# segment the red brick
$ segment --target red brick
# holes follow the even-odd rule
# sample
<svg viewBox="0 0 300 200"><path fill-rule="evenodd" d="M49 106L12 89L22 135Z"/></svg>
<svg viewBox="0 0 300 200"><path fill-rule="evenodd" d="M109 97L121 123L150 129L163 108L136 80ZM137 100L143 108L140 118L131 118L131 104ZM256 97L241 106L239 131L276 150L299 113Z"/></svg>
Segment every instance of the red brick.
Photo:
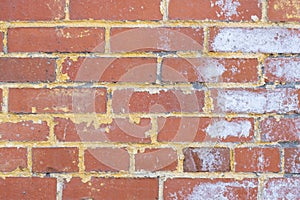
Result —
<svg viewBox="0 0 300 200"><path fill-rule="evenodd" d="M96 115L94 120L91 124L87 122L84 122L84 119L78 118L80 122L76 123L76 117L72 121L71 119L55 118L55 124L54 130L56 137L59 141L73 142L76 141L86 141L91 142L95 141L100 142L111 142L144 143L151 143L151 138L147 134L151 127L151 122L149 118L141 118L139 123L134 123L127 119L115 118L111 123L105 124L101 124L97 125L98 121Z"/></svg>
<svg viewBox="0 0 300 200"><path fill-rule="evenodd" d="M283 142L300 141L300 134L299 136L300 128L300 118L280 118L279 120L274 118L269 118L262 120L260 124L261 132L261 137L263 141L268 142Z"/></svg>
<svg viewBox="0 0 300 200"><path fill-rule="evenodd" d="M100 82L147 82L151 83L155 82L156 78L156 72L157 64L155 58L98 58L91 58L81 57L74 61L68 58L64 61L62 69L62 73L67 74L69 78L69 81L77 81Z"/></svg>
<svg viewBox="0 0 300 200"><path fill-rule="evenodd" d="M276 28L238 28L234 27L230 28L214 28L216 27L210 29L209 50L215 52L234 52L253 53L257 52L266 53L300 53L300 47L298 44L300 40L300 29Z"/></svg>
<svg viewBox="0 0 300 200"><path fill-rule="evenodd" d="M88 148L90 149L85 150L84 156L85 170L88 171L111 171L115 172L120 171L127 171L129 170L130 160L129 154L126 149L116 148L98 148L94 149Z"/></svg>
<svg viewBox="0 0 300 200"><path fill-rule="evenodd" d="M123 1L113 0L109 1L105 0L71 0L70 3L70 19L87 19L110 20L158 20L162 19L162 15L160 11L160 0L151 0L153 1L145 0L138 0L140 1L132 0L121 0Z"/></svg>
<svg viewBox="0 0 300 200"><path fill-rule="evenodd" d="M2 0L0 3L0 7L2 8L2 12L0 14L0 20L6 21L27 20L56 20L63 19L65 16L64 10L65 4L65 0L47 0L40 2L42 1L36 0L26 0L28 1L20 0Z"/></svg>
<svg viewBox="0 0 300 200"><path fill-rule="evenodd" d="M300 173L300 148L295 147L293 148L285 148L284 151L284 161L285 165L284 167L285 173Z"/></svg>
<svg viewBox="0 0 300 200"><path fill-rule="evenodd" d="M150 113L158 113L181 112L202 112L204 105L204 91L192 91L189 95L180 90L161 90L152 92L146 91L135 91L132 89L124 89L122 90L114 90L112 98L112 106L115 113Z"/></svg>
<svg viewBox="0 0 300 200"><path fill-rule="evenodd" d="M3 40L4 36L3 32L0 32L0 51L1 53L4 49Z"/></svg>
<svg viewBox="0 0 300 200"><path fill-rule="evenodd" d="M121 52L160 51L198 51L203 49L203 28L113 28L111 31L111 51L116 52Z"/></svg>
<svg viewBox="0 0 300 200"><path fill-rule="evenodd" d="M163 195L165 200L170 200L177 199L175 200L198 199L241 199L256 200L258 197L258 183L257 179L244 179L240 180L230 179L204 179L178 178L172 179L167 179L164 185L164 191Z"/></svg>
<svg viewBox="0 0 300 200"><path fill-rule="evenodd" d="M130 178L98 178L92 177L90 181L84 184L79 178L72 178L70 182L65 182L62 199L120 199L124 200L141 199L147 199L151 200L154 199L158 199L158 179L146 178L138 178L134 179Z"/></svg>
<svg viewBox="0 0 300 200"><path fill-rule="evenodd" d="M281 113L279 114L288 113L300 113L300 98L298 89L282 88L278 89L226 89L212 90L212 97L214 101L214 112L227 113L254 113L258 114L269 113Z"/></svg>
<svg viewBox="0 0 300 200"><path fill-rule="evenodd" d="M169 19L194 20L206 20L239 21L250 21L255 15L258 21L261 17L261 5L260 1L254 0L245 0L229 1L205 0L184 0L186 1L178 0L170 0L169 7Z"/></svg>
<svg viewBox="0 0 300 200"><path fill-rule="evenodd" d="M27 168L27 149L23 148L15 148L11 147L13 148L0 148L0 171L3 172L11 172L17 169L21 169L22 170L26 168Z"/></svg>
<svg viewBox="0 0 300 200"><path fill-rule="evenodd" d="M247 147L245 148L236 148L234 151L235 167L235 171L238 172L279 172L280 170L280 153L278 148L274 147L262 147L264 148L255 147L251 148Z"/></svg>
<svg viewBox="0 0 300 200"><path fill-rule="evenodd" d="M0 111L2 111L3 99L2 89L0 89Z"/></svg>
<svg viewBox="0 0 300 200"><path fill-rule="evenodd" d="M106 110L106 90L102 88L93 88L87 89L83 88L81 89L71 88L63 89L59 88L55 89L39 89L23 88L21 89L10 89L8 98L9 104L9 112L20 113L73 113L71 112L80 113L89 113L93 112L100 113L104 113Z"/></svg>
<svg viewBox="0 0 300 200"><path fill-rule="evenodd" d="M234 118L230 120L227 120L223 118L207 118L185 117L166 117L168 118L158 117L158 141L165 142L249 142L253 141L254 137L254 133L253 129L254 125L254 120L250 118Z"/></svg>
<svg viewBox="0 0 300 200"><path fill-rule="evenodd" d="M104 47L103 43L104 39L104 28L42 28L38 28L14 28L8 30L8 51L11 52L104 52Z"/></svg>
<svg viewBox="0 0 300 200"><path fill-rule="evenodd" d="M79 168L78 167L78 148L69 148L65 147L67 148L33 148L32 151L32 171L35 172L47 173L68 172L78 172Z"/></svg>
<svg viewBox="0 0 300 200"><path fill-rule="evenodd" d="M300 189L300 178L271 178L265 181L263 191L263 199L299 199L300 197L299 191Z"/></svg>
<svg viewBox="0 0 300 200"><path fill-rule="evenodd" d="M223 172L230 171L230 149L228 148L185 148L183 151L184 155L184 159L183 168L185 172Z"/></svg>
<svg viewBox="0 0 300 200"><path fill-rule="evenodd" d="M41 121L35 122L31 121L13 122L4 122L0 123L0 141L45 141L48 139L49 133L49 127L45 121L39 120Z"/></svg>
<svg viewBox="0 0 300 200"><path fill-rule="evenodd" d="M56 179L54 178L49 178L27 177L7 177L4 179L0 179L0 199L6 199L15 200L22 199L26 200L33 199L40 199L55 200L56 198Z"/></svg>
<svg viewBox="0 0 300 200"><path fill-rule="evenodd" d="M300 62L300 58L288 57L282 58L284 57L280 58L267 58L265 61L264 69L266 78L265 79L266 82L299 82L300 80L300 68L299 64Z"/></svg>
<svg viewBox="0 0 300 200"><path fill-rule="evenodd" d="M284 22L291 21L300 21L300 12L299 1L297 0L291 0L287 1L281 0L268 0L268 19L271 21L277 21L275 22L284 21Z"/></svg>
<svg viewBox="0 0 300 200"><path fill-rule="evenodd" d="M55 68L56 68L54 59L42 58L0 58L0 69L2 73L0 75L0 81L3 82L51 82L55 80Z"/></svg>
<svg viewBox="0 0 300 200"><path fill-rule="evenodd" d="M171 81L172 82L237 82L241 83L256 82L258 81L258 68L257 70L258 62L256 59L234 59L202 58L167 58L163 60L162 71L162 80L167 82Z"/></svg>
<svg viewBox="0 0 300 200"><path fill-rule="evenodd" d="M177 166L177 155L176 151L170 148L161 148L159 149L146 149L143 151L139 151L135 156L135 167L136 171L172 171L176 170Z"/></svg>

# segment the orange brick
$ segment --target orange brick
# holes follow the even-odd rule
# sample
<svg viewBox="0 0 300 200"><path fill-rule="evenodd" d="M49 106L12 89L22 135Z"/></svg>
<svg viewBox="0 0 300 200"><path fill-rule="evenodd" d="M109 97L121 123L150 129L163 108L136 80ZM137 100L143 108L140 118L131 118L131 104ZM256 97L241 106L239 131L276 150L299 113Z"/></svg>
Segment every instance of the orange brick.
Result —
<svg viewBox="0 0 300 200"><path fill-rule="evenodd" d="M261 18L261 5L260 1L256 0L241 0L229 1L207 0L184 0L186 1L178 0L170 0L169 7L169 19L194 20L207 20L230 21L251 21L254 16L257 21Z"/></svg>
<svg viewBox="0 0 300 200"><path fill-rule="evenodd" d="M297 118L281 118L278 120L274 118L269 118L265 119L260 123L262 140L266 142L287 142L300 141L300 137L299 133L300 129L299 123L300 125L300 118L296 117Z"/></svg>
<svg viewBox="0 0 300 200"><path fill-rule="evenodd" d="M247 147L248 148L236 148L234 151L235 167L235 171L238 172L279 172L280 170L280 153L278 148L274 147L261 147L263 148L255 147L251 148Z"/></svg>
<svg viewBox="0 0 300 200"><path fill-rule="evenodd" d="M170 148L161 148L157 149L146 149L143 151L138 152L135 156L135 167L136 171L172 171L176 170L177 166L177 160L178 160L176 151Z"/></svg>
<svg viewBox="0 0 300 200"><path fill-rule="evenodd" d="M171 200L175 199L180 200L193 199L197 199L200 197L203 199L221 199L219 198L228 199L249 199L253 200L258 198L258 183L257 179L246 179L238 180L225 178L223 179L214 179L184 178L172 178L165 181L164 187L164 191L163 195L165 200Z"/></svg>
<svg viewBox="0 0 300 200"><path fill-rule="evenodd" d="M79 82L83 81L88 82L147 82L151 83L155 82L156 78L156 72L157 64L155 58L102 58L90 58L80 57L76 62L71 59L66 59L63 64L62 72L68 75L69 79L68 81L74 81Z"/></svg>
<svg viewBox="0 0 300 200"><path fill-rule="evenodd" d="M27 169L27 149L23 148L16 148L13 147L9 148L0 148L0 171L3 172L11 172L17 169L24 170L26 167ZM1 188L0 190L1 192Z"/></svg>
<svg viewBox="0 0 300 200"><path fill-rule="evenodd" d="M3 82L51 82L55 80L55 68L56 68L54 59L42 58L0 58L0 69L2 73L0 73L0 81Z"/></svg>
<svg viewBox="0 0 300 200"><path fill-rule="evenodd" d="M45 141L48 139L49 133L49 127L46 122L41 120L41 121L36 122L30 121L25 121L13 123L14 122L4 122L0 123L0 132L1 138L0 136L0 141Z"/></svg>
<svg viewBox="0 0 300 200"><path fill-rule="evenodd" d="M158 199L158 179L148 178L100 178L92 177L89 182L83 183L80 178L72 178L71 181L64 183L62 198L65 199L122 199L126 200L139 199Z"/></svg>
<svg viewBox="0 0 300 200"><path fill-rule="evenodd" d="M112 52L138 52L147 51L145 52L153 51L157 52L162 51L201 51L203 48L203 28L113 28L111 31L111 41L110 43Z"/></svg>
<svg viewBox="0 0 300 200"><path fill-rule="evenodd" d="M2 10L0 14L0 20L6 21L27 20L59 20L64 18L65 16L64 10L65 4L65 0L47 0L40 2L42 1L36 0L29 0L25 1L21 0L4 0L0 2L0 6Z"/></svg>
<svg viewBox="0 0 300 200"><path fill-rule="evenodd" d="M300 10L299 1L297 0L291 0L287 1L279 0L268 0L268 18L270 21L274 21L279 22L279 21L283 22L294 21L299 22L300 20Z"/></svg>
<svg viewBox="0 0 300 200"><path fill-rule="evenodd" d="M151 143L151 138L147 134L148 130L149 132L151 128L150 118L142 118L139 123L134 123L127 119L123 119L119 118L113 119L112 123L106 124L97 125L98 118L96 116L92 125L87 122L75 123L72 119L55 118L55 124L54 130L56 137L59 141L68 142L80 141L84 142L86 141L91 142L95 141L102 142L110 142L147 143Z"/></svg>
<svg viewBox="0 0 300 200"><path fill-rule="evenodd" d="M16 113L73 113L71 112L80 113L90 113L94 112L99 113L104 113L106 110L106 90L102 88L91 89L78 89L74 88L62 89L38 89L25 88L21 89L9 89L9 111Z"/></svg>
<svg viewBox="0 0 300 200"><path fill-rule="evenodd" d="M294 147L290 147L292 148L285 148L284 151L284 162L285 164L284 169L285 173L300 173L300 148Z"/></svg>
<svg viewBox="0 0 300 200"><path fill-rule="evenodd" d="M59 148L55 147L51 148L47 148L33 148L32 151L32 171L35 172L47 173L68 172L78 172L78 148Z"/></svg>
<svg viewBox="0 0 300 200"><path fill-rule="evenodd" d="M127 171L129 170L130 160L129 154L126 149L122 148L98 148L94 149L88 148L89 149L85 150L84 156L85 168L86 171L111 171L115 172L120 171Z"/></svg>
<svg viewBox="0 0 300 200"><path fill-rule="evenodd" d="M36 199L37 197L41 199L54 200L56 199L56 179L54 178L50 178L28 177L7 177L4 179L0 179L0 199L9 199L13 200L22 199Z"/></svg>
<svg viewBox="0 0 300 200"><path fill-rule="evenodd" d="M70 3L70 19L88 19L111 20L122 20L120 21L129 20L158 20L162 19L162 15L160 11L160 0L154 0L150 1L146 0L138 0L140 1L132 0L121 0L123 1L113 0L109 1L103 0L71 0Z"/></svg>
<svg viewBox="0 0 300 200"><path fill-rule="evenodd" d="M28 28L13 28L8 30L8 51L11 52L76 52L104 52L104 44L102 48L98 47L104 42L104 28L34 28L30 27Z"/></svg>

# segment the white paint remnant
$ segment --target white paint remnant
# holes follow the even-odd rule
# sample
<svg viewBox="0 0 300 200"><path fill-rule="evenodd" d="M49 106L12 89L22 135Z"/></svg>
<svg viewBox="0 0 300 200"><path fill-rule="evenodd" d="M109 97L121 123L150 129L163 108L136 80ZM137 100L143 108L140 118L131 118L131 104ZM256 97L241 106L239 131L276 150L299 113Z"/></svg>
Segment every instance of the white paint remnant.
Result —
<svg viewBox="0 0 300 200"><path fill-rule="evenodd" d="M284 178L284 180L282 179L274 179L270 181L269 182L268 186L263 192L264 200L284 199L289 200L293 200L300 199L300 179L296 178Z"/></svg>
<svg viewBox="0 0 300 200"><path fill-rule="evenodd" d="M222 81L220 80L219 80L223 74L226 70L225 66L218 61L216 60L209 59L202 61L204 62L203 65L197 67L196 69L198 73L198 80L211 81Z"/></svg>
<svg viewBox="0 0 300 200"><path fill-rule="evenodd" d="M270 113L274 112L281 113L296 112L300 112L298 107L299 103L298 96L292 89L279 89L277 90L269 90L265 92L245 91L232 90L224 91L218 91L217 101L217 105L221 111L225 112L244 113Z"/></svg>
<svg viewBox="0 0 300 200"><path fill-rule="evenodd" d="M221 12L217 12L217 16L219 17L223 15L229 19L231 19L231 18L233 15L238 16L239 12L238 14L237 8L240 6L240 2L237 0L218 0L214 3L212 0L211 3L211 7L218 6L221 10Z"/></svg>
<svg viewBox="0 0 300 200"><path fill-rule="evenodd" d="M215 151L214 151L210 148L202 148L200 149L193 149L192 152L197 154L198 158L202 161L201 166L201 171L207 171L211 172L216 171L216 169L224 163L225 159L221 154L219 150ZM196 169L196 165L194 162L195 167Z"/></svg>
<svg viewBox="0 0 300 200"><path fill-rule="evenodd" d="M213 40L212 47L213 51L234 52L239 52L237 51L248 52L252 52L275 53L300 53L300 29L267 28L257 28L253 29L247 28L223 28L225 29L220 29Z"/></svg>
<svg viewBox="0 0 300 200"><path fill-rule="evenodd" d="M300 149L298 149L296 153L295 151L294 154L289 157L286 162L290 164L291 165L290 172L293 173L300 173L300 159L299 152L300 154Z"/></svg>
<svg viewBox="0 0 300 200"><path fill-rule="evenodd" d="M249 137L251 128L251 123L248 121L233 122L232 120L231 122L224 120L220 120L222 121L218 121L210 125L206 128L206 131L209 136L213 138L219 138L224 139L230 136L239 137Z"/></svg>
<svg viewBox="0 0 300 200"><path fill-rule="evenodd" d="M225 200L231 200L235 199L237 200L238 198L237 194L232 192L228 192L232 189L229 188L244 188L247 193L248 191L247 199L251 199L251 195L249 189L252 188L256 188L257 186L253 183L249 181L245 181L242 183L234 182L224 183L226 182L206 183L202 183L194 187L192 193L190 194L186 197L184 197L184 199L191 200L206 200L210 199Z"/></svg>
<svg viewBox="0 0 300 200"><path fill-rule="evenodd" d="M270 59L270 62L268 62L268 72L275 76L279 78L282 77L286 79L288 81L294 82L296 81L300 81L300 58L294 59L283 58L280 58L276 59Z"/></svg>

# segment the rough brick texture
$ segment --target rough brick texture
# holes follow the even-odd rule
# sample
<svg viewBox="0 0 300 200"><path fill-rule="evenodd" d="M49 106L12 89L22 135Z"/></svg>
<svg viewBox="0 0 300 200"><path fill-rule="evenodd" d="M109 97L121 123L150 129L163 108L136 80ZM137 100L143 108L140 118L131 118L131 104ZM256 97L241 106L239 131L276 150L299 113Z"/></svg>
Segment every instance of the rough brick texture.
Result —
<svg viewBox="0 0 300 200"><path fill-rule="evenodd" d="M0 0L0 199L15 200L23 199L84 200L110 199L115 200L196 200L224 199L233 200L248 200L300 199L300 116L300 0Z"/></svg>

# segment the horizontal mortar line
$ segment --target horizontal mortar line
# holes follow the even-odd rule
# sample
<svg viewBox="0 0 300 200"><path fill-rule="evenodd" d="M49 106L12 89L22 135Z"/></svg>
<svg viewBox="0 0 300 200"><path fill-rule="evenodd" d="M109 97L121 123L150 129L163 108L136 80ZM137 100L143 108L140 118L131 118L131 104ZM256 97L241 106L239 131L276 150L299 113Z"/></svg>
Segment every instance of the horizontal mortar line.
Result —
<svg viewBox="0 0 300 200"><path fill-rule="evenodd" d="M11 22L4 21L0 21L0 27L5 28L31 27L89 27L93 28L97 27L101 28L102 27L124 27L128 28L135 27L148 27L152 28L157 27L201 27L203 26L212 27L216 26L221 27L238 27L253 28L257 27L266 28L272 27L293 28L300 28L300 24L295 22L244 22L236 21L238 22L215 21L193 20L179 20L157 21L126 21L92 20L71 20L69 21L34 21L36 22L28 21L9 21Z"/></svg>
<svg viewBox="0 0 300 200"><path fill-rule="evenodd" d="M46 141L42 142L27 141L25 142L18 142L0 141L0 148L7 148L12 147L25 148L29 147L36 148L45 148L49 147L53 148L54 147L59 148L63 147L74 148L78 147L89 148L125 148L129 147L137 149L144 149L151 148L155 149L160 148L171 148L175 150L181 148L179 149L191 147L200 148L223 148L221 147L230 148L246 148L244 147L253 148L264 148L269 146L272 147L276 147L281 148L280 143L276 142L264 143L244 143L222 142L213 141L203 142L192 142L194 141L188 142L167 142L147 143L113 142L87 142L83 141L73 142L54 142L56 143Z"/></svg>

